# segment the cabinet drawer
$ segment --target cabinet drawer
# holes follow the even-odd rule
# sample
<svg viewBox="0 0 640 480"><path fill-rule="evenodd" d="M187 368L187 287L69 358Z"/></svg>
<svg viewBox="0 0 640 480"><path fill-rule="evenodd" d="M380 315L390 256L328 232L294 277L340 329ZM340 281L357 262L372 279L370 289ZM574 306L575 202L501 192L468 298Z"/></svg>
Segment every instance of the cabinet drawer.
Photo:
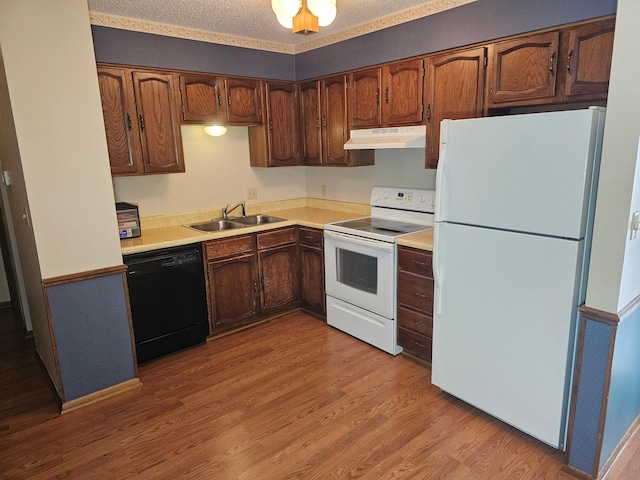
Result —
<svg viewBox="0 0 640 480"><path fill-rule="evenodd" d="M433 318L430 316L400 307L398 309L398 327L410 330L432 338L433 324Z"/></svg>
<svg viewBox="0 0 640 480"><path fill-rule="evenodd" d="M253 248L252 236L240 236L224 239L211 241L206 243L206 256L207 260L226 257L243 253L252 252Z"/></svg>
<svg viewBox="0 0 640 480"><path fill-rule="evenodd" d="M398 338L397 336L398 345L402 346L405 351L425 360L431 361L432 353L432 340L428 337L404 328L398 328Z"/></svg>
<svg viewBox="0 0 640 480"><path fill-rule="evenodd" d="M433 278L432 267L432 253L403 247L398 248L398 264L400 269L406 271L428 276Z"/></svg>
<svg viewBox="0 0 640 480"><path fill-rule="evenodd" d="M434 283L433 279L407 272L401 271L398 274L398 305L405 306L421 311L428 314L432 314L433 310L434 288Z"/></svg>
<svg viewBox="0 0 640 480"><path fill-rule="evenodd" d="M289 228L281 229L257 234L257 245L258 249L263 249L287 244L291 243L295 243L295 229L292 227Z"/></svg>
<svg viewBox="0 0 640 480"><path fill-rule="evenodd" d="M323 246L323 231L319 229L303 228L299 228L299 243L306 246L322 248Z"/></svg>

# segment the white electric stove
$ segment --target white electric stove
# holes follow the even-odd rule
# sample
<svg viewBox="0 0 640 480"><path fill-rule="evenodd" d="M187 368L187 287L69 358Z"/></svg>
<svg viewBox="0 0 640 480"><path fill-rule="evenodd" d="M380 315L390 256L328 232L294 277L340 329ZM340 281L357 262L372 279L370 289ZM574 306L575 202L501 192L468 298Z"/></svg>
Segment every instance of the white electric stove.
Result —
<svg viewBox="0 0 640 480"><path fill-rule="evenodd" d="M396 317L397 237L432 228L435 208L435 190L374 186L371 195L371 216L347 221L325 224L325 277L327 297L327 323L388 353L395 355L403 350L396 343Z"/></svg>

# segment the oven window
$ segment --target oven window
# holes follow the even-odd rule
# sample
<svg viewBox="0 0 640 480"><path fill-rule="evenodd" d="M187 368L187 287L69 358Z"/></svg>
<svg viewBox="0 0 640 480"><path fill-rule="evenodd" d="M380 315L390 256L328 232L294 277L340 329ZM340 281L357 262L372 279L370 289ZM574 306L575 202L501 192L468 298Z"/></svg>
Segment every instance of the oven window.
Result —
<svg viewBox="0 0 640 480"><path fill-rule="evenodd" d="M377 293L377 285L378 281L377 276L378 269L377 264L378 259L376 257L357 253L346 249L336 248L336 255L337 281L343 284L374 295Z"/></svg>

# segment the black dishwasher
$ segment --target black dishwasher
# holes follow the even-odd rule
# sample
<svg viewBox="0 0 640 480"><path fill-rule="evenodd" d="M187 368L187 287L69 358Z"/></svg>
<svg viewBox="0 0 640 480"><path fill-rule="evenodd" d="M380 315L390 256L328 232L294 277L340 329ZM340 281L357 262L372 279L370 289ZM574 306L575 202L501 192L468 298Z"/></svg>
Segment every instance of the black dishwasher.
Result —
<svg viewBox="0 0 640 480"><path fill-rule="evenodd" d="M123 256L123 261L128 266L127 277L132 318L138 364L155 358L205 341L208 334L208 314L202 252L201 244L192 244L185 246L170 248Z"/></svg>

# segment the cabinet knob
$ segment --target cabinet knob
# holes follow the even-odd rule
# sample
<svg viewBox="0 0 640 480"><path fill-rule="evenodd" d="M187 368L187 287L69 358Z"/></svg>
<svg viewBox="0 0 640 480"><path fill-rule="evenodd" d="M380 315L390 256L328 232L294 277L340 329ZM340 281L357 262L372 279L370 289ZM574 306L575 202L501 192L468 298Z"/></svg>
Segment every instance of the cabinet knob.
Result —
<svg viewBox="0 0 640 480"><path fill-rule="evenodd" d="M128 112L127 114L127 120L128 130L131 131L132 129L132 123L131 116Z"/></svg>
<svg viewBox="0 0 640 480"><path fill-rule="evenodd" d="M573 50L572 50L568 53L567 68L567 73L570 74L571 72L571 62L573 54Z"/></svg>
<svg viewBox="0 0 640 480"><path fill-rule="evenodd" d="M550 75L553 76L554 74L554 59L555 61L556 52L552 52L550 59L549 65Z"/></svg>
<svg viewBox="0 0 640 480"><path fill-rule="evenodd" d="M141 130L144 130L145 126L145 124L144 119L142 115L139 115L139 119L140 125Z"/></svg>
<svg viewBox="0 0 640 480"><path fill-rule="evenodd" d="M430 104L428 104L426 109L425 116L427 121L430 121L431 119L431 108Z"/></svg>

